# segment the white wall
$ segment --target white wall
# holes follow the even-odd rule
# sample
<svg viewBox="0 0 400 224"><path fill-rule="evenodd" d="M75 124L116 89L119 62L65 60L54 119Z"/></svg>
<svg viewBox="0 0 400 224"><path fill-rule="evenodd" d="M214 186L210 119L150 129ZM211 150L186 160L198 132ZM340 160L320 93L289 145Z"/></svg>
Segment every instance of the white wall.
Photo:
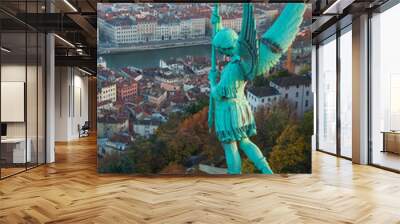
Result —
<svg viewBox="0 0 400 224"><path fill-rule="evenodd" d="M84 74L75 68L69 67L56 67L55 100L55 141L68 141L79 138L78 125L83 125L85 121L88 121L88 78L84 76Z"/></svg>
<svg viewBox="0 0 400 224"><path fill-rule="evenodd" d="M12 81L25 82L26 69L25 64L23 65L13 64L10 64L6 65L2 65L1 68L1 81ZM25 122L13 122L7 124L7 137L25 137ZM1 108L1 110L5 110L8 108Z"/></svg>
<svg viewBox="0 0 400 224"><path fill-rule="evenodd" d="M74 74L74 81L73 85L75 86L73 94L75 95L73 96L74 102L74 108L72 108L72 113L71 128L72 126L71 134L73 138L75 138L79 137L79 133L77 128L78 124L83 125L85 121L88 121L88 78L80 75L83 73L79 73L79 75Z"/></svg>

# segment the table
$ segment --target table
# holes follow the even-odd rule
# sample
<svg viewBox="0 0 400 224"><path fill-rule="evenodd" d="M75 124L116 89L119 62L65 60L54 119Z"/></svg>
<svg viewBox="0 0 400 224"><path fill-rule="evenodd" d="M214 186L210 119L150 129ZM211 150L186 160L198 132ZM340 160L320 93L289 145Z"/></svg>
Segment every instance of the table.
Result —
<svg viewBox="0 0 400 224"><path fill-rule="evenodd" d="M389 152L393 153L400 154L400 131L384 131L380 133L384 134L383 135L383 148L382 152Z"/></svg>

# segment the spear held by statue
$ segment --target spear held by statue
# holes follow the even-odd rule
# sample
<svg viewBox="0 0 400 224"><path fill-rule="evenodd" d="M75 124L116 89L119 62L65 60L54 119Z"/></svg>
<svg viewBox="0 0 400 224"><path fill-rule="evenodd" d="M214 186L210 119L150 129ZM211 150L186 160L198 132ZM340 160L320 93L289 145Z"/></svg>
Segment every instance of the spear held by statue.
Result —
<svg viewBox="0 0 400 224"><path fill-rule="evenodd" d="M211 14L212 34L212 39L213 39L220 28L220 22L221 18L219 15L219 8L218 3L215 3ZM214 118L215 103L210 91L209 103L209 107L208 120L209 131L211 132L212 126L213 126ZM211 74L217 74L217 62L216 51L214 46L212 46L211 53ZM210 82L210 90L213 85L215 85L216 81L216 76L214 75L215 76L210 76L208 77Z"/></svg>

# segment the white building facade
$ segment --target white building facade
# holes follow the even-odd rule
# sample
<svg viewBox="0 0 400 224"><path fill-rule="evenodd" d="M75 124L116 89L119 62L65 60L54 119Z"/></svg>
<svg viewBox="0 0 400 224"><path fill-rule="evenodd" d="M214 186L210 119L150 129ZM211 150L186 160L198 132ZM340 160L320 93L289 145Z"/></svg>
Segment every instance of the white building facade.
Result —
<svg viewBox="0 0 400 224"><path fill-rule="evenodd" d="M142 18L129 17L117 18L107 21L99 18L99 26L112 43L119 44L129 44L142 43L154 41L173 40L178 40L202 38L206 38L206 26L207 18L198 17L192 18L184 18L180 19L176 17L158 18L149 15ZM232 21L228 21L231 27Z"/></svg>
<svg viewBox="0 0 400 224"><path fill-rule="evenodd" d="M138 27L136 23L133 19L126 17L122 19L118 18L108 21L104 21L103 19L99 19L99 24L101 28L105 35L109 38L112 43L119 44L125 44L134 43L138 42Z"/></svg>
<svg viewBox="0 0 400 224"><path fill-rule="evenodd" d="M152 119L146 119L142 120L136 120L133 125L134 133L139 136L147 138L154 134L156 130L159 126L162 123L158 120Z"/></svg>
<svg viewBox="0 0 400 224"><path fill-rule="evenodd" d="M241 16L237 17L231 16L232 17L223 18L222 21L222 26L225 27L230 28L236 31L236 32L240 32L241 28L242 21L242 17Z"/></svg>
<svg viewBox="0 0 400 224"><path fill-rule="evenodd" d="M279 93L276 89L269 86L264 86L260 87L254 87L250 88L247 92L247 98L250 105L252 111L255 112L261 108L263 107L265 108L269 108L281 98L279 97L281 97Z"/></svg>
<svg viewBox="0 0 400 224"><path fill-rule="evenodd" d="M98 102L110 101L111 102L116 102L117 98L117 91L116 84L112 84L112 85L102 87L99 93L98 94L97 99L98 97Z"/></svg>
<svg viewBox="0 0 400 224"><path fill-rule="evenodd" d="M312 110L313 106L313 96L311 86L311 78L307 76L292 75L287 77L280 77L270 82L270 86L276 89L280 93L281 97L291 103L294 107L296 111L296 116L302 116L306 111Z"/></svg>
<svg viewBox="0 0 400 224"><path fill-rule="evenodd" d="M247 92L247 98L251 107L252 111L255 112L261 107L270 108L272 105L280 100L283 100L288 102L292 105L295 110L295 115L302 117L304 114L306 112L313 109L313 96L311 88L311 78L307 76L292 75L287 77L281 77L277 78L270 82L269 81L269 86L255 87L250 88Z"/></svg>

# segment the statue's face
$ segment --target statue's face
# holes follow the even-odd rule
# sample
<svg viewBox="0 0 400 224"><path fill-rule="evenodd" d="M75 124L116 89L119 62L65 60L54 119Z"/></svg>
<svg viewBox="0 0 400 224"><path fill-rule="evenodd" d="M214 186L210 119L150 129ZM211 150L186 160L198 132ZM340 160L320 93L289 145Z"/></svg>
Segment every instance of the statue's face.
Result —
<svg viewBox="0 0 400 224"><path fill-rule="evenodd" d="M238 36L234 30L228 28L224 28L215 35L213 39L212 44L220 54L222 54L226 56L232 56L234 55L236 51L235 50L237 43Z"/></svg>
<svg viewBox="0 0 400 224"><path fill-rule="evenodd" d="M212 43L212 44L218 52L218 53L222 54L226 56L233 56L235 53L236 43L238 38L236 32L233 30L228 28L224 28L223 30L218 31L218 32L214 37Z"/></svg>
<svg viewBox="0 0 400 224"><path fill-rule="evenodd" d="M221 54L228 56L233 56L234 54L234 47L226 48L216 47L216 50Z"/></svg>

